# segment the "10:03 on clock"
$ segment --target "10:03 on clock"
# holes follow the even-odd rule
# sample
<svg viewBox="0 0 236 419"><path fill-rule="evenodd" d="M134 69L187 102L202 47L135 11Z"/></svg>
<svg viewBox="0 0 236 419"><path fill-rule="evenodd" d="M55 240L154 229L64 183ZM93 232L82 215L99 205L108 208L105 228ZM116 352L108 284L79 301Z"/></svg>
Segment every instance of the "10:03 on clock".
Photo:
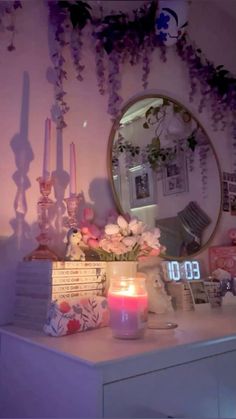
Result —
<svg viewBox="0 0 236 419"><path fill-rule="evenodd" d="M184 280L199 280L201 276L200 273L200 269L199 262L195 260L187 260L182 262L174 261L166 261L162 262L163 273L164 275L165 280L175 281Z"/></svg>

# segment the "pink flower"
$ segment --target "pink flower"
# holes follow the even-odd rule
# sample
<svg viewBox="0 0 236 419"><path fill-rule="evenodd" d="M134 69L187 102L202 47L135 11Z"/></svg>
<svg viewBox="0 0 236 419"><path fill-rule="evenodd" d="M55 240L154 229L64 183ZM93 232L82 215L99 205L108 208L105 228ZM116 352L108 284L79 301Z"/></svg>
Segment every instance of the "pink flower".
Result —
<svg viewBox="0 0 236 419"><path fill-rule="evenodd" d="M85 220L88 221L92 221L94 218L94 212L92 208L90 207L86 207L85 209L84 207L83 215Z"/></svg>
<svg viewBox="0 0 236 419"><path fill-rule="evenodd" d="M99 247L99 243L98 240L91 238L90 237L87 241L87 243L91 248L95 249Z"/></svg>
<svg viewBox="0 0 236 419"><path fill-rule="evenodd" d="M71 308L71 307L68 302L64 301L59 304L59 308L60 312L64 314L69 312Z"/></svg>
<svg viewBox="0 0 236 419"><path fill-rule="evenodd" d="M90 234L91 238L98 238L100 236L101 232L100 230L96 225L92 224L88 227L88 234Z"/></svg>
<svg viewBox="0 0 236 419"><path fill-rule="evenodd" d="M67 324L67 334L71 334L76 332L80 329L81 325L80 321L75 319L71 319L73 320L69 320Z"/></svg>
<svg viewBox="0 0 236 419"><path fill-rule="evenodd" d="M85 224L87 225L81 226L81 231L83 235L86 234L88 234L89 229L87 223Z"/></svg>

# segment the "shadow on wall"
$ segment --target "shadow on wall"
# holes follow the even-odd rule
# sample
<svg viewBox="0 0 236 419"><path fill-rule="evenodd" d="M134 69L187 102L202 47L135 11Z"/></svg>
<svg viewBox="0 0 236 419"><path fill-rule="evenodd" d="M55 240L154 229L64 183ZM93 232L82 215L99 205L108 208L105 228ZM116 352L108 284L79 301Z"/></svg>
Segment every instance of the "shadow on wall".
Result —
<svg viewBox="0 0 236 419"><path fill-rule="evenodd" d="M1 266L0 283L0 324L4 324L11 319L14 299L15 281L15 272L17 263L32 247L34 240L32 236L32 232L33 226L29 226L25 219L27 212L26 190L30 188L31 184L28 175L30 164L34 158L34 155L28 137L29 101L29 93L30 85L28 72L24 72L23 76L22 97L20 123L19 132L14 135L10 142L10 146L14 154L16 169L12 176L12 178L16 186L16 192L14 202L15 218L10 220L10 224L13 230L13 234L9 237L0 237L0 262Z"/></svg>
<svg viewBox="0 0 236 419"><path fill-rule="evenodd" d="M30 164L34 158L34 155L28 137L29 104L29 94L30 84L28 72L24 72L23 77L22 97L21 112L19 132L13 136L10 145L14 154L15 158L16 171L14 173L12 177L17 189L14 202L15 218L9 221L13 229L13 234L9 239L11 246L11 253L14 253L14 259L21 258L25 253L32 243L31 230L25 219L27 211L26 191L30 188L31 184L28 175Z"/></svg>
<svg viewBox="0 0 236 419"><path fill-rule="evenodd" d="M56 170L52 172L52 176L53 182L55 199L54 214L55 219L54 223L53 242L54 246L53 247L56 252L59 256L62 256L63 248L62 244L65 236L65 228L67 217L66 206L64 201L65 195L65 191L69 182L69 175L63 168L63 144L62 131L57 129L56 146Z"/></svg>
<svg viewBox="0 0 236 419"><path fill-rule="evenodd" d="M104 225L105 222L109 213L114 207L114 203L111 186L108 179L104 178L95 178L90 184L88 193L94 209L96 217L95 220L98 225Z"/></svg>

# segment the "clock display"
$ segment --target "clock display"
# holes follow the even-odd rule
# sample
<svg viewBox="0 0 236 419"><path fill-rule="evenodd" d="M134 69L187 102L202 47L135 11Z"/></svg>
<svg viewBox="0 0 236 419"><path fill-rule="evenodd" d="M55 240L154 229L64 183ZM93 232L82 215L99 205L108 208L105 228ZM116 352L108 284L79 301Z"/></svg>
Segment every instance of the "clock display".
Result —
<svg viewBox="0 0 236 419"><path fill-rule="evenodd" d="M200 278L200 271L199 262L195 260L196 261L189 261L187 260L182 262L174 261L166 261L162 262L163 272L164 276L166 280L172 280L176 281L181 280L199 280Z"/></svg>

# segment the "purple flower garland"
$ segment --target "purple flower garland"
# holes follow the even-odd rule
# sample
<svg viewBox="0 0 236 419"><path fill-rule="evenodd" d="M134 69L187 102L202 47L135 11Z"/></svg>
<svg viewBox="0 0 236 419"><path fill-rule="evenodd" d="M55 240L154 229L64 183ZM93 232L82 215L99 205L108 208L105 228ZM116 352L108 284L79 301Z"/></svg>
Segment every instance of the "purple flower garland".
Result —
<svg viewBox="0 0 236 419"><path fill-rule="evenodd" d="M49 4L51 21L55 32L55 51L52 57L57 79L57 86L56 99L59 111L58 122L58 127L62 129L65 125L64 116L69 108L64 100L65 93L63 87L63 82L66 77L62 52L65 45L65 35L67 30L72 30L70 42L73 60L77 73L77 79L82 81L84 66L81 61L83 44L82 39L82 30L90 21L92 29L92 36L94 40L95 60L98 88L101 95L108 93L108 112L114 119L120 111L122 100L120 95L121 83L121 65L128 60L132 66L142 62L142 88L147 89L150 70L150 63L152 52L158 49L162 60L166 61L165 33L160 30L168 24L167 17L162 12L157 19L157 2L153 1L133 12L133 20L126 14L121 12L108 15L93 19L90 12L91 8L86 2L82 1L71 2L50 0ZM236 78L225 69L222 65L215 67L213 63L206 59L202 51L193 44L186 34L177 40L176 49L178 54L188 67L190 83L190 101L194 100L198 92L200 93L199 112L203 111L206 106L210 106L214 129L225 129L228 114L236 109ZM159 28L159 33L155 30Z"/></svg>
<svg viewBox="0 0 236 419"><path fill-rule="evenodd" d="M58 5L57 2L50 1L48 2L49 8L49 15L50 21L54 30L54 42L52 46L51 53L51 57L54 68L55 76L54 88L55 98L55 104L52 109L53 118L55 121L58 129L60 130L66 127L67 125L64 119L65 114L69 111L69 107L65 101L65 97L66 93L63 87L63 81L67 78L67 74L64 67L65 61L63 54L63 50L67 43L65 39L65 25L67 17L66 13L63 12Z"/></svg>
<svg viewBox="0 0 236 419"><path fill-rule="evenodd" d="M11 52L11 51L15 50L14 40L16 31L15 26L15 13L17 10L22 8L22 4L21 1L16 0L14 1L6 1L0 2L0 30L7 31L9 32L10 36L10 41L7 47L7 50Z"/></svg>
<svg viewBox="0 0 236 419"><path fill-rule="evenodd" d="M178 54L188 66L191 90L190 91L190 101L193 101L198 87L200 88L201 98L199 105L199 113L210 103L211 108L213 128L225 130L227 115L229 113L236 110L236 78L221 65L214 67L214 64L205 58L201 50L193 45L186 34L181 39L179 39L176 46Z"/></svg>

